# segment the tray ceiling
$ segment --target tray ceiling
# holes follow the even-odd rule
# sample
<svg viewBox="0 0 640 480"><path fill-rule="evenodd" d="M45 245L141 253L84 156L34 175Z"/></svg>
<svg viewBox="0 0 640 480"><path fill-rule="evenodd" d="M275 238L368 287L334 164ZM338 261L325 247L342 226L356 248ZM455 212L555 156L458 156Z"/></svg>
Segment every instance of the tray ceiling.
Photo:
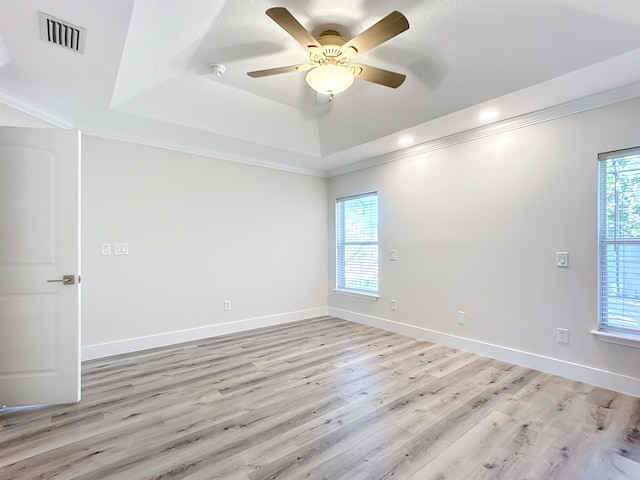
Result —
<svg viewBox="0 0 640 480"><path fill-rule="evenodd" d="M499 122L585 97L640 82L640 4L635 0L608 2L589 0L540 0L519 3L512 0L435 0L387 2L383 0L337 1L297 1L125 0L68 0L46 1L0 0L0 49L9 59L0 69L0 95L2 124L10 123L9 107L33 114L45 111L69 120L84 132L282 168L319 173L332 171L404 148L397 143L403 137L412 136L409 146L477 128L488 122L477 117L483 109L497 108ZM307 53L263 12L271 6L284 6L314 35L331 26L349 39L397 8L409 19L410 29L358 58L364 63L406 74L408 79L396 90L358 80L330 103L320 104L300 72L256 79L246 76L248 71L307 62ZM41 41L38 23L39 11L86 29L85 50L83 55ZM208 65L223 64L227 71L219 77L210 73Z"/></svg>

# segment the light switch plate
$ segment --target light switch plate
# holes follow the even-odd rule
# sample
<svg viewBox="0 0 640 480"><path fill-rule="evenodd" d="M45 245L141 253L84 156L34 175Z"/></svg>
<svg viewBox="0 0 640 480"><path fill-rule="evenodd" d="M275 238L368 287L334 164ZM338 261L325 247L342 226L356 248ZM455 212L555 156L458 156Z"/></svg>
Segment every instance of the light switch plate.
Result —
<svg viewBox="0 0 640 480"><path fill-rule="evenodd" d="M397 251L395 249L391 249L393 250L390 250L390 261L396 261L397 259Z"/></svg>
<svg viewBox="0 0 640 480"><path fill-rule="evenodd" d="M128 255L128 243L115 243L114 246L114 254L117 255Z"/></svg>
<svg viewBox="0 0 640 480"><path fill-rule="evenodd" d="M102 244L101 245L101 255L106 256L111 255L111 245L108 243L104 243Z"/></svg>

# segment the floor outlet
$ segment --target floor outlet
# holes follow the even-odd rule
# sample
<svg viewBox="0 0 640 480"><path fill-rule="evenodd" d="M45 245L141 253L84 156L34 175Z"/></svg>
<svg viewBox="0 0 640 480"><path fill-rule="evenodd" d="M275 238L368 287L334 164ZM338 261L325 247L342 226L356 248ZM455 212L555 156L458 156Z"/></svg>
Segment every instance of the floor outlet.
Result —
<svg viewBox="0 0 640 480"><path fill-rule="evenodd" d="M557 328L557 342L563 344L568 344L569 342L569 330L565 328Z"/></svg>
<svg viewBox="0 0 640 480"><path fill-rule="evenodd" d="M230 300L226 300L225 302L224 300L224 311L230 311L231 309L231 302Z"/></svg>

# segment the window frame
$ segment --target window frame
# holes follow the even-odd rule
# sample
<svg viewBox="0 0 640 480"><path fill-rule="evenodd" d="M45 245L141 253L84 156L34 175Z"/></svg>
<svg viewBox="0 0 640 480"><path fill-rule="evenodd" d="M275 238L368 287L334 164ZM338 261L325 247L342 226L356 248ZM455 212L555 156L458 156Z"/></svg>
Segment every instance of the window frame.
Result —
<svg viewBox="0 0 640 480"><path fill-rule="evenodd" d="M335 231L336 275L334 292L339 294L376 300L379 296L380 287L379 282L379 269L380 265L379 256L379 196L377 191L372 191L364 193L335 199ZM341 262L341 258L344 258L344 252L340 251L349 245L359 245L368 246L375 245L377 250L376 267L376 290L349 288L341 284L341 278L345 277L345 271L346 264ZM347 242L344 238L346 231L345 224L344 205L348 202L374 196L376 199L376 237L375 241L367 241ZM343 213L339 214L338 207L342 205ZM341 219L343 225L338 225Z"/></svg>
<svg viewBox="0 0 640 480"><path fill-rule="evenodd" d="M607 234L607 192L607 162L612 162L616 160L640 155L640 146L598 154L598 207L597 211L598 219L598 262L597 266L598 278L598 309L597 330L591 332L602 341L640 348L640 313L636 314L637 328L626 328L622 326L617 326L607 322L605 317L609 317L607 303L615 298L606 291L610 283L606 278L606 271L608 262L605 250L611 247L640 246L640 238L617 238L614 233L614 238L610 238ZM614 297L625 305L630 300L627 295L621 294ZM618 232L620 223L615 221L614 231ZM625 262L614 259L615 267ZM638 168L640 171L640 159L638 159Z"/></svg>

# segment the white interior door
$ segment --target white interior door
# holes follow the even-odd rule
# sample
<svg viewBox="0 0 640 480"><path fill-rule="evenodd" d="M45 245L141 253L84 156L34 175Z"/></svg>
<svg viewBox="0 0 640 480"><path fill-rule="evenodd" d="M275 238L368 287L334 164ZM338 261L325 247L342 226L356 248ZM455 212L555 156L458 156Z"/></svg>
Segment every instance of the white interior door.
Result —
<svg viewBox="0 0 640 480"><path fill-rule="evenodd" d="M80 327L78 275L80 271L79 250L79 194L80 132L54 129L0 128L0 407L77 402L80 398ZM63 275L74 275L74 283L62 282Z"/></svg>

